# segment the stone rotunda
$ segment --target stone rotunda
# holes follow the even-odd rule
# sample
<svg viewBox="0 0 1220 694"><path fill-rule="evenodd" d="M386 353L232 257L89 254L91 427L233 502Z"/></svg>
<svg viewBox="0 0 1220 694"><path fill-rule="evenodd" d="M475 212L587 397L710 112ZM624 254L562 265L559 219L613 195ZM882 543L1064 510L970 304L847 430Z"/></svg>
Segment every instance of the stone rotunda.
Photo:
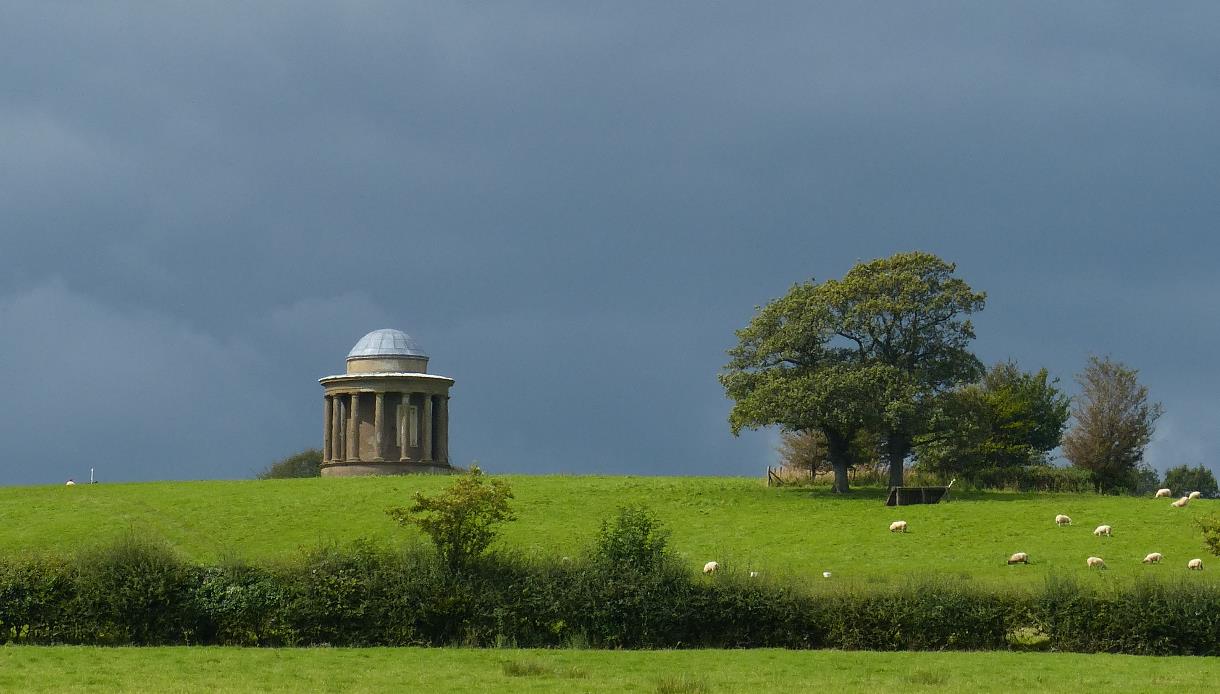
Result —
<svg viewBox="0 0 1220 694"><path fill-rule="evenodd" d="M401 474L420 472L450 472L448 452L448 401L453 379L426 373L428 357L406 333L391 329L380 329L369 333L359 340L347 356L346 374L328 376L318 380L325 389L322 476L341 476Z"/></svg>

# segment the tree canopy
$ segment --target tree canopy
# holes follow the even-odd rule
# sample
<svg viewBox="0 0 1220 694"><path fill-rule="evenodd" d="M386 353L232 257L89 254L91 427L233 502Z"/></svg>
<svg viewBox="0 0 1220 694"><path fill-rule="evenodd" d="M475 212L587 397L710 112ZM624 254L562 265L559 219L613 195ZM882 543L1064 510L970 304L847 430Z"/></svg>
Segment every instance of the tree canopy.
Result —
<svg viewBox="0 0 1220 694"><path fill-rule="evenodd" d="M1073 409L1074 425L1063 438L1063 453L1073 465L1089 470L1100 488L1106 491L1134 490L1137 486L1136 476L1145 450L1155 430L1155 423L1163 411L1162 404L1148 401L1148 389L1137 381L1138 371L1110 359L1093 356L1084 370L1076 379L1082 389Z"/></svg>
<svg viewBox="0 0 1220 694"><path fill-rule="evenodd" d="M826 438L828 456L836 475L835 490L847 491L847 469L852 465L850 443L859 431L874 431L882 437L891 469L891 485L902 484L903 462L912 450L914 437L926 429L932 399L944 391L977 378L982 366L967 348L975 333L967 315L983 308L985 297L954 276L955 266L929 253L909 252L855 265L842 279L796 284L786 295L760 308L748 325L737 332L739 341L720 379L734 405L729 422L735 435L742 429L778 425L789 431L820 431Z"/></svg>
<svg viewBox="0 0 1220 694"><path fill-rule="evenodd" d="M998 362L977 382L948 393L943 397L931 432L919 438L917 445L917 457L920 467L948 474L969 476L971 472L992 468L1008 468L1049 463L1049 453L1059 445L1070 414L1070 399L1056 386L1057 380L1050 378L1046 368L1035 372L1023 372L1015 361Z"/></svg>
<svg viewBox="0 0 1220 694"><path fill-rule="evenodd" d="M1193 491L1198 491L1206 498L1216 498L1220 493L1216 478L1210 469L1200 464L1193 468L1184 464L1167 470L1164 479L1164 485L1178 495L1186 495Z"/></svg>

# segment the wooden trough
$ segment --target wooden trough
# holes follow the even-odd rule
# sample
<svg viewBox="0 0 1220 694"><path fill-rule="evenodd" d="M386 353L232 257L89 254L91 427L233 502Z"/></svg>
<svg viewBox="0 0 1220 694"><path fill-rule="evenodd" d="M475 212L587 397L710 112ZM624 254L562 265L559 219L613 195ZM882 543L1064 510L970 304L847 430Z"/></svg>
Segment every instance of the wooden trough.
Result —
<svg viewBox="0 0 1220 694"><path fill-rule="evenodd" d="M940 502L948 496L951 486L957 480L952 480L948 486L891 487L886 503L887 506L901 506L919 504L935 504Z"/></svg>

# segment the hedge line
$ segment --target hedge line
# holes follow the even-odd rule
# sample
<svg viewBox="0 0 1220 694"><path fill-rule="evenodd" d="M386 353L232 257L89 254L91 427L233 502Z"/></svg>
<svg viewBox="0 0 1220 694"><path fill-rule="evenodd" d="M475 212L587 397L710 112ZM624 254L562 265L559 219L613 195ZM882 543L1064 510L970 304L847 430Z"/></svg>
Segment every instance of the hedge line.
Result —
<svg viewBox="0 0 1220 694"><path fill-rule="evenodd" d="M1041 647L1078 652L1220 655L1220 586L1211 583L1139 582L1115 589L1089 589L1069 580L1050 580L1041 590L1004 592L981 589L963 581L922 581L896 586L810 591L726 572L706 578L668 565L648 573L617 569L593 561L535 562L494 556L458 576L445 571L429 550L393 551L365 543L309 551L295 561L272 566L196 566L182 561L165 547L128 538L115 545L70 560L47 557L0 560L0 635L3 642L120 645L207 644L255 646L382 645L644 648L705 647L763 647L895 650L1016 648L1030 641Z"/></svg>

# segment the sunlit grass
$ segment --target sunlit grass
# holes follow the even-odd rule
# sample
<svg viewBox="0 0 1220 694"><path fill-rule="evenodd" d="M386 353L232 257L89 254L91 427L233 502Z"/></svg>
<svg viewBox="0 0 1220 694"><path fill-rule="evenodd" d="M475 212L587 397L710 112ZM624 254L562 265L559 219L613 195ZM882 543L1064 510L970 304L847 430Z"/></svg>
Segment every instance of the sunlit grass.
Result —
<svg viewBox="0 0 1220 694"><path fill-rule="evenodd" d="M832 572L832 582L884 582L922 573L972 577L989 583L1039 585L1049 572L1075 574L1092 581L1111 581L1143 575L1172 576L1186 573L1186 562L1195 556L1208 560L1194 519L1220 509L1220 501L1198 501L1183 509L1171 509L1164 499L1064 494L955 493L948 504L885 508L881 489L863 489L844 499L819 489L768 488L759 480L736 478L509 476L518 520L506 526L499 547L528 555L553 557L577 555L593 538L599 522L624 504L648 504L672 531L671 547L695 570L713 558L728 570L762 572L764 577L824 584L823 571ZM406 504L415 490L434 491L450 483L444 476L384 478L178 482L1 488L0 496L0 552L64 551L108 541L128 530L163 538L192 560L210 562L229 555L257 561L290 556L302 547L363 537L392 544L415 539L414 530L400 528L383 513L387 507ZM1089 555L1103 556L1109 569L1103 573L1087 570L1083 561ZM1018 550L1030 553L1031 565L1006 566L1007 557ZM1114 526L1113 538L1095 538L1090 531L1101 522ZM1166 555L1161 565L1143 565L1139 561L1152 550ZM1059 529L1052 521L1056 512L1071 515L1075 525ZM910 533L888 533L891 520L908 520ZM1216 572L1193 572L1191 580L1215 580Z"/></svg>
<svg viewBox="0 0 1220 694"><path fill-rule="evenodd" d="M909 652L894 653L819 651L736 650L650 651L415 649L247 649L204 647L152 648L0 647L0 691L43 692L384 692L391 691L446 692L704 692L946 692L1178 691L1203 692L1220 688L1220 659L1193 657L1146 657L1047 653Z"/></svg>

